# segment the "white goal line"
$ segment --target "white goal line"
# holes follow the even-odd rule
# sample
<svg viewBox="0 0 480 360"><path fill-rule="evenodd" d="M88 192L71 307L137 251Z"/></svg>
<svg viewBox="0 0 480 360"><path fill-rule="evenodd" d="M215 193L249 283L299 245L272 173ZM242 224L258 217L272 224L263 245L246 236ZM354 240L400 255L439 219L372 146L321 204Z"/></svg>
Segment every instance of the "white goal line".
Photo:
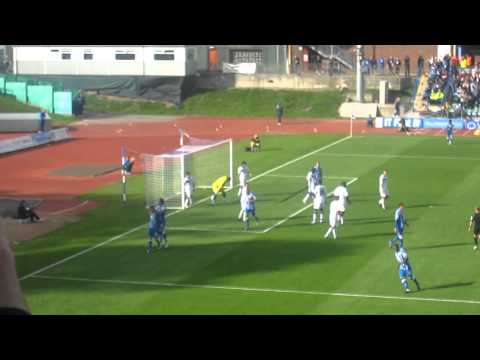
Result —
<svg viewBox="0 0 480 360"><path fill-rule="evenodd" d="M56 262L42 268L26 275L20 278L20 281L30 278L50 269L94 250L99 247L103 246L129 235L147 226L147 224L145 223L129 230L123 233L108 239L102 242L97 244ZM320 152L347 140L353 137L349 135L338 140L332 143L306 154L296 158L274 168L264 172L250 179L249 182L256 180L273 172ZM194 207L209 200L211 196L207 196L193 204ZM166 215L167 217L172 216L178 213L187 210L185 209L180 209ZM225 191L229 191L234 188L230 188Z"/></svg>
<svg viewBox="0 0 480 360"><path fill-rule="evenodd" d="M476 300L458 299L450 299L434 298L410 296L401 296L381 295L363 294L306 290L281 289L267 288L259 288L235 286L205 285L169 283L150 281L136 281L114 280L96 279L69 277L37 275L33 278L66 281L72 281L92 283L100 283L126 285L147 286L151 286L173 288L182 288L222 290L252 292L275 293L282 293L302 295L316 295L321 296L344 297L390 300L411 301L436 302L467 304L472 304L479 305L480 301Z"/></svg>

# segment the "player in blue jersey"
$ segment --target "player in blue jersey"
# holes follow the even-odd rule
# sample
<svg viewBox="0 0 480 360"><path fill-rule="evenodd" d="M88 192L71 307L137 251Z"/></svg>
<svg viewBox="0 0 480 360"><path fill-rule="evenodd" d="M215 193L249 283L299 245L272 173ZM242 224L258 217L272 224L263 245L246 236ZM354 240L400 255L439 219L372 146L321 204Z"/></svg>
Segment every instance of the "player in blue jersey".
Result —
<svg viewBox="0 0 480 360"><path fill-rule="evenodd" d="M157 236L160 241L158 241L158 248L160 248L161 247L160 240L163 245L164 248L168 248L168 243L166 233L166 206L163 198L160 198L158 203L154 208L156 216L157 226Z"/></svg>
<svg viewBox="0 0 480 360"><path fill-rule="evenodd" d="M157 247L159 248L160 246L160 242L158 238L158 234L157 215L155 209L152 205L148 209L149 213L148 232L149 239L148 241L147 250L147 254L151 254L152 250L152 245L154 239L157 243Z"/></svg>
<svg viewBox="0 0 480 360"><path fill-rule="evenodd" d="M403 247L403 241L404 237L403 235L405 226L407 225L404 210L405 207L403 203L400 203L398 208L395 211L394 225L394 229L395 235L389 242L390 247L392 248L394 244L398 241L400 242L400 247L404 248Z"/></svg>
<svg viewBox="0 0 480 360"><path fill-rule="evenodd" d="M447 136L446 138L449 145L451 145L453 140L454 128L454 126L451 119L450 118L447 126L445 129Z"/></svg>
<svg viewBox="0 0 480 360"><path fill-rule="evenodd" d="M399 276L403 287L408 294L410 290L407 279L408 278L415 282L417 288L417 292L421 290L420 285L417 279L414 275L408 257L408 255L405 249L397 244L395 244L395 257L397 261L398 265Z"/></svg>

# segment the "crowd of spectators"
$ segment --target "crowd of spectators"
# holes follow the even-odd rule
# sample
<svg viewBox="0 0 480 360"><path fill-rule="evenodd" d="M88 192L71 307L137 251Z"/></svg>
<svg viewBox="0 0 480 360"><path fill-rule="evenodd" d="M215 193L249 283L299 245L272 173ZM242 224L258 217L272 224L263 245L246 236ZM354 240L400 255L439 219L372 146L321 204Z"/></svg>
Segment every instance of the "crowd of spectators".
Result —
<svg viewBox="0 0 480 360"><path fill-rule="evenodd" d="M444 110L455 113L459 112L465 115L479 112L480 102L480 64L475 64L474 59L471 55L466 55L461 57L445 55L442 59L431 57L428 62L428 82L427 87L423 95L423 99L430 105L442 105Z"/></svg>
<svg viewBox="0 0 480 360"><path fill-rule="evenodd" d="M384 58L382 55L378 60L374 57L370 58L364 58L362 62L362 72L369 75L372 74L372 75L376 74L385 75L387 74L400 76L403 63L404 74L406 77L410 76L410 59L408 55L402 60L398 57L392 57Z"/></svg>

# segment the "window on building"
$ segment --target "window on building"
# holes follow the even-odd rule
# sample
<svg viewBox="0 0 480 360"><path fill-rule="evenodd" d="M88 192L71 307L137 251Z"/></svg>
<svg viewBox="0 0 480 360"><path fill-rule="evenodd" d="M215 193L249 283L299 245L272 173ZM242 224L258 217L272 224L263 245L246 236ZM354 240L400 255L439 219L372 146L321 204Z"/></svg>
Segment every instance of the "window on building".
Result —
<svg viewBox="0 0 480 360"><path fill-rule="evenodd" d="M93 54L91 53L84 53L84 60L93 60Z"/></svg>
<svg viewBox="0 0 480 360"><path fill-rule="evenodd" d="M135 54L129 53L116 53L115 55L115 59L118 60L135 60Z"/></svg>
<svg viewBox="0 0 480 360"><path fill-rule="evenodd" d="M230 53L230 63L236 64L239 63L250 63L263 64L263 54L262 50L231 50Z"/></svg>
<svg viewBox="0 0 480 360"><path fill-rule="evenodd" d="M173 61L175 57L173 53L156 53L158 54L154 54L154 60L167 61Z"/></svg>
<svg viewBox="0 0 480 360"><path fill-rule="evenodd" d="M62 53L61 56L62 60L71 60L71 53Z"/></svg>

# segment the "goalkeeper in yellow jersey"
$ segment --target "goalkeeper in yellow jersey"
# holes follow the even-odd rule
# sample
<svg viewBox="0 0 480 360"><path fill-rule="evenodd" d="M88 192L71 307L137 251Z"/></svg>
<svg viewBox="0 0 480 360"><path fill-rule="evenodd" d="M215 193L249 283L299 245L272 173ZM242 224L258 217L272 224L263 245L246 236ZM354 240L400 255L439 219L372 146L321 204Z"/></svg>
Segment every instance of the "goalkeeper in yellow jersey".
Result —
<svg viewBox="0 0 480 360"><path fill-rule="evenodd" d="M218 194L219 194L220 192L225 199L226 195L224 189L225 185L230 181L230 177L226 176L222 176L214 181L212 184L212 189L213 193L211 197L211 201L214 206L215 204L215 200Z"/></svg>

